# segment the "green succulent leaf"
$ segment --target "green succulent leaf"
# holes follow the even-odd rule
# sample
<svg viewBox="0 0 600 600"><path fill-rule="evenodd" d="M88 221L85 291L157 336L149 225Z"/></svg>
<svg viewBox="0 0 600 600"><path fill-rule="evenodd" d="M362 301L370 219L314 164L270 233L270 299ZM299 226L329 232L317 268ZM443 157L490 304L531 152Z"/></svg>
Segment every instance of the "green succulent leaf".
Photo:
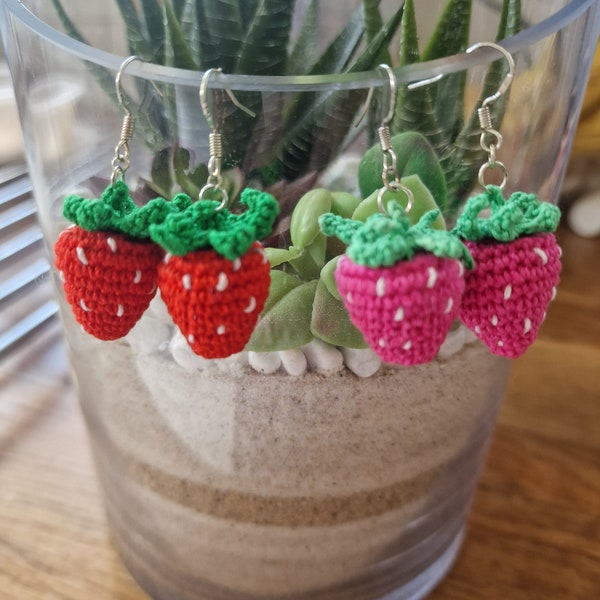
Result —
<svg viewBox="0 0 600 600"><path fill-rule="evenodd" d="M422 182L427 186L440 209L445 210L447 202L447 193L444 173L434 150L424 135L416 132L407 132L392 136L391 145L397 157L397 171L403 178L414 174L419 175ZM380 145L376 144L369 149L363 157L359 166L358 177L361 194L364 198L382 187L382 177L383 155Z"/></svg>
<svg viewBox="0 0 600 600"><path fill-rule="evenodd" d="M191 49L184 35L179 22L170 3L166 2L163 6L164 13L165 33L165 61L167 65L196 71L199 67L194 60Z"/></svg>
<svg viewBox="0 0 600 600"><path fill-rule="evenodd" d="M358 206L361 202L361 199L347 192L339 191L333 191L331 194L331 212L332 212L343 217L350 218Z"/></svg>
<svg viewBox="0 0 600 600"><path fill-rule="evenodd" d="M324 282L320 280L317 286L314 299L311 322L311 331L313 335L331 345L349 348L363 349L368 347L363 336L351 321L348 313L342 301L334 297L329 291Z"/></svg>
<svg viewBox="0 0 600 600"><path fill-rule="evenodd" d="M300 251L292 247L289 249L270 248L265 248L265 251L270 264L271 268L277 267L287 262L289 262L295 259L300 255Z"/></svg>
<svg viewBox="0 0 600 600"><path fill-rule="evenodd" d="M181 30L188 44L194 62L203 67L204 63L202 48L202 43L203 37L201 31L201 24L203 19L202 6L197 0L186 0L179 20L181 26Z"/></svg>
<svg viewBox="0 0 600 600"><path fill-rule="evenodd" d="M277 351L297 348L312 341L313 335L310 330L313 306L317 285L317 280L302 283L294 277L280 271L272 271L269 297L246 349L260 352Z"/></svg>
<svg viewBox="0 0 600 600"><path fill-rule="evenodd" d="M342 298L338 290L335 278L335 271L337 268L338 263L341 256L336 256L325 264L320 273L320 279L326 287L329 293L338 301L342 301Z"/></svg>
<svg viewBox="0 0 600 600"><path fill-rule="evenodd" d="M238 0L202 0L200 3L204 11L200 14L203 24L199 26L201 39L206 38L202 49L209 61L204 67L217 67L228 73L235 72L242 50L242 42L244 34Z"/></svg>
<svg viewBox="0 0 600 600"><path fill-rule="evenodd" d="M136 7L131 0L115 0L126 27L130 52L145 60L150 60L153 56L150 44L148 40L144 38L143 33L144 29L140 20Z"/></svg>
<svg viewBox="0 0 600 600"><path fill-rule="evenodd" d="M319 0L311 0L304 13L301 27L287 62L286 70L287 74L296 75L306 74L317 57L318 31L318 14Z"/></svg>
<svg viewBox="0 0 600 600"><path fill-rule="evenodd" d="M152 54L152 62L160 64L163 62L165 49L165 31L162 10L157 0L141 0L142 19L144 35L149 42Z"/></svg>
<svg viewBox="0 0 600 600"><path fill-rule="evenodd" d="M364 8L364 26L367 44L371 42L382 28L384 24L382 16L379 8L380 0L363 0L362 4ZM385 64L392 65L392 60L387 47L381 49L378 57L378 61Z"/></svg>
<svg viewBox="0 0 600 600"><path fill-rule="evenodd" d="M318 188L310 191L303 195L298 202L292 214L290 224L290 233L292 245L298 249L302 250L313 244L315 240L321 233L318 223L318 219L320 215L330 212L332 205L332 199L331 194L327 189Z"/></svg>
<svg viewBox="0 0 600 600"><path fill-rule="evenodd" d="M413 196L413 205L407 215L411 224L416 224L425 213L437 209L438 207L430 191L423 183L418 175L411 175L401 179L401 183L405 186L409 188ZM379 190L376 190L364 200L360 204L352 215L352 219L364 222L372 215L379 213L378 202ZM405 209L408 203L408 196L403 190L396 192L386 191L383 196L384 206L392 200ZM440 210L432 225L434 229L446 230L445 222Z"/></svg>

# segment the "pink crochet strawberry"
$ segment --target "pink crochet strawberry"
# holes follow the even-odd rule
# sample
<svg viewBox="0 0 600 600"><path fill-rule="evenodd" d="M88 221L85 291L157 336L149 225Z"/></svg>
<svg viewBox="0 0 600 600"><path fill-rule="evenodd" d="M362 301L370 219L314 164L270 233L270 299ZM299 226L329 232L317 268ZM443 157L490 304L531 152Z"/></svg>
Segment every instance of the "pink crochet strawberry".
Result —
<svg viewBox="0 0 600 600"><path fill-rule="evenodd" d="M554 297L559 280L561 251L552 232L556 229L560 216L559 208L547 203L540 203L534 195L521 192L513 193L508 200L504 200L500 188L489 185L485 192L469 200L454 230L464 241L474 259L475 267L466 277L466 285L460 312L460 319L497 355L514 358L523 354L536 338L550 302ZM487 218L479 218L480 211L491 206L491 215Z"/></svg>
<svg viewBox="0 0 600 600"><path fill-rule="evenodd" d="M207 358L223 358L243 350L253 331L268 295L270 280L270 266L261 245L256 241L269 234L279 210L276 200L268 194L247 188L242 194L241 201L249 209L238 216L225 209L217 210L218 202L207 200L195 202L182 212L169 215L164 222L150 227L152 239L169 251L158 268L158 283L161 294L171 316L195 353Z"/></svg>
<svg viewBox="0 0 600 600"><path fill-rule="evenodd" d="M61 233L55 245L55 263L62 279L66 298L71 306L76 319L88 333L102 340L113 340L125 336L140 318L156 292L157 284L157 266L163 254L162 249L149 241L148 224L162 220L170 212L178 207L159 198L151 201L139 209L130 197L127 186L121 180L105 189L101 199L87 199L74 195L65 198L63 209L64 216L76 224Z"/></svg>
<svg viewBox="0 0 600 600"><path fill-rule="evenodd" d="M364 223L329 214L320 217L321 230L327 235L335 235L348 245L346 255L340 259L335 275L338 290L354 324L362 333L373 350L385 361L405 365L423 364L433 360L445 338L458 311L464 287L464 262L469 268L472 263L466 247L447 231L434 230L430 227L440 212L436 210L428 212L413 227L398 204L390 202L388 206L389 217L382 214L373 215Z"/></svg>

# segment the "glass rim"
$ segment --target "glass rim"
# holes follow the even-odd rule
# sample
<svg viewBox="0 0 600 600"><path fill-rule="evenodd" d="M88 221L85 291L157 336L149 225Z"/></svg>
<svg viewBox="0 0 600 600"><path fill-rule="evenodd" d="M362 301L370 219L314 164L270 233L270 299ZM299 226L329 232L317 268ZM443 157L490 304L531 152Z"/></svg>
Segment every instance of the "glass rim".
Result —
<svg viewBox="0 0 600 600"><path fill-rule="evenodd" d="M301 92L336 91L371 88L387 85L389 80L387 75L377 70L363 72L321 75L283 76L261 76L218 73L208 82L211 89L228 89L244 91ZM10 11L27 27L49 42L84 60L116 72L127 57L99 49L79 41L54 28L35 15L18 0L0 0L6 11ZM407 84L431 79L502 59L493 48L486 47L469 54L465 52L436 60L393 68L398 83ZM541 21L498 43L513 55L555 33L577 18L598 0L570 0L567 4ZM139 60L126 67L128 75L156 82L199 88L203 72L163 66Z"/></svg>

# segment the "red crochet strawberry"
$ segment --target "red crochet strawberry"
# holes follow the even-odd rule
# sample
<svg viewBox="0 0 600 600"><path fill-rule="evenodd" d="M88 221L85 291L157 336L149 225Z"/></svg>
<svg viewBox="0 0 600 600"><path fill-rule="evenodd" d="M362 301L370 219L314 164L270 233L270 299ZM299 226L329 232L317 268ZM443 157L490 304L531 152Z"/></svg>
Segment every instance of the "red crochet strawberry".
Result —
<svg viewBox="0 0 600 600"><path fill-rule="evenodd" d="M56 265L61 274L66 297L72 308L76 319L88 333L102 340L114 340L126 335L143 314L155 293L157 285L157 266L163 254L162 249L149 241L148 226L160 222L171 212L182 210L185 206L158 198L139 208L130 197L128 188L123 181L118 181L105 189L100 199L88 199L75 195L66 197L62 208L64 217L76 224L61 233L55 245Z"/></svg>
<svg viewBox="0 0 600 600"><path fill-rule="evenodd" d="M552 232L556 227L561 214L556 207L546 203L540 203L534 195L516 192L506 202L499 188L490 185L485 192L469 200L455 230L463 238L474 259L475 267L466 277L466 285L460 312L460 319L497 355L514 358L523 354L536 338L548 306L555 294L560 272L560 249ZM489 218L481 219L477 215L488 206L492 208Z"/></svg>
<svg viewBox="0 0 600 600"><path fill-rule="evenodd" d="M245 254L232 261L223 257L212 250L199 250L180 256L166 255L158 269L158 283L162 296L171 316L195 353L207 358L222 358L243 350L253 331L268 294L270 279L270 266L261 245L255 242Z"/></svg>
<svg viewBox="0 0 600 600"><path fill-rule="evenodd" d="M60 272L66 298L71 306L76 319L88 333L102 340L113 340L125 336L140 318L155 294L157 286L157 266L163 254L162 249L153 243L132 241L122 234L96 231L87 231L77 226L73 226L61 233L55 245L56 258L55 263Z"/></svg>
<svg viewBox="0 0 600 600"><path fill-rule="evenodd" d="M329 214L320 218L320 226L325 234L337 236L350 246L340 260L335 274L338 290L354 324L362 333L373 350L385 361L406 365L422 364L433 360L445 338L457 313L464 286L462 259L470 267L471 259L464 245L447 231L434 230L429 226L438 218L439 210L427 212L416 225L412 226L399 205L392 203L388 204L389 218L381 214L372 216L364 223Z"/></svg>
<svg viewBox="0 0 600 600"><path fill-rule="evenodd" d="M219 202L203 200L191 204L184 212L169 215L163 223L149 227L152 239L169 251L158 268L158 284L170 314L194 352L206 358L223 358L243 350L250 338L269 292L270 266L262 246L255 241L269 234L279 209L276 200L269 194L246 188L241 195L241 202L248 205L248 210L240 215L233 214L226 209L218 210Z"/></svg>

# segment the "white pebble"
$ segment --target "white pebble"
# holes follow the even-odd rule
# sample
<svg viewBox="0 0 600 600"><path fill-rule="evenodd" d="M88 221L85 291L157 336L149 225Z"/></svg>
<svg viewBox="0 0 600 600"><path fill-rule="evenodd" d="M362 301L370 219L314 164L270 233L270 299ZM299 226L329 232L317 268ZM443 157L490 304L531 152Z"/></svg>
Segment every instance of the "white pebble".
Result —
<svg viewBox="0 0 600 600"><path fill-rule="evenodd" d="M347 368L360 377L369 377L375 374L381 366L382 362L378 355L372 349L356 349L342 348L341 351L343 355L344 361Z"/></svg>
<svg viewBox="0 0 600 600"><path fill-rule="evenodd" d="M600 235L600 193L596 191L581 198L573 205L568 214L568 223L572 230L577 234L583 237L590 238Z"/></svg>
<svg viewBox="0 0 600 600"><path fill-rule="evenodd" d="M461 350L463 346L467 343L465 337L465 328L461 326L450 331L447 335L437 355L442 360L447 359ZM476 339L474 335L472 339Z"/></svg>
<svg viewBox="0 0 600 600"><path fill-rule="evenodd" d="M303 375L307 369L307 360L305 354L299 349L292 349L290 350L280 351L279 356L284 368L289 375L296 376Z"/></svg>
<svg viewBox="0 0 600 600"><path fill-rule="evenodd" d="M344 367L344 362L342 353L332 346L320 340L316 339L301 348L307 359L309 366L319 372L324 373L334 373L339 371Z"/></svg>
<svg viewBox="0 0 600 600"><path fill-rule="evenodd" d="M281 359L278 352L248 352L248 363L254 370L264 374L272 374L279 370L281 366Z"/></svg>

